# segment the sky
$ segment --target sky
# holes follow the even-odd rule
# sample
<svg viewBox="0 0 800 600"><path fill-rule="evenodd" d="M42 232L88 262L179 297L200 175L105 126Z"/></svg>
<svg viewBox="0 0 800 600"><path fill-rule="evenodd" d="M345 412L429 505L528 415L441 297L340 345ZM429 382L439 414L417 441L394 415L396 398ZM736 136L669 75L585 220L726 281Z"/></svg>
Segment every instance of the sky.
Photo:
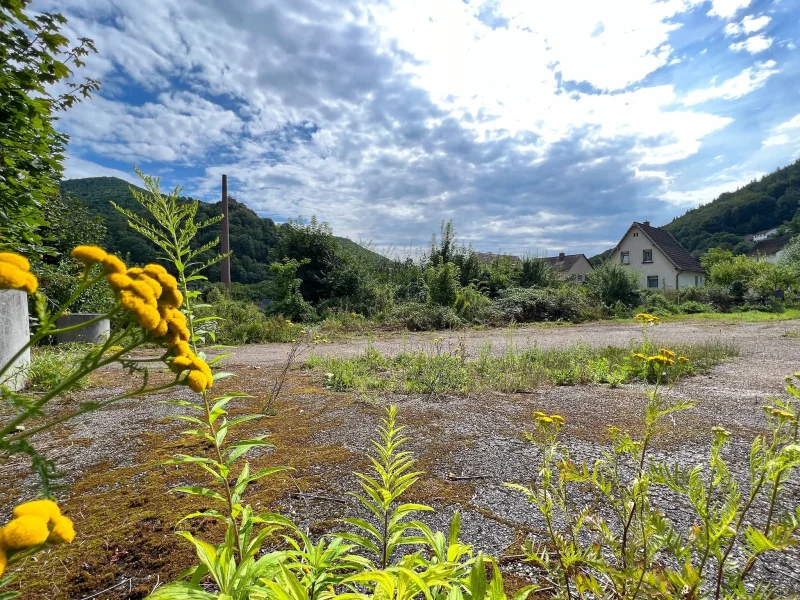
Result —
<svg viewBox="0 0 800 600"><path fill-rule="evenodd" d="M452 220L461 240L482 251L513 253L596 253L614 245L634 219L659 225L800 157L800 0L236 0L38 0L36 9L61 11L68 19L67 35L92 37L98 50L81 73L101 80L101 92L63 115L58 127L70 135L66 177L116 176L135 182L133 165L162 178L163 187L184 186L186 194L210 202L220 198L220 174L228 174L230 194L260 214L281 221L302 215L329 222L336 233L384 250L424 246L443 220Z"/></svg>

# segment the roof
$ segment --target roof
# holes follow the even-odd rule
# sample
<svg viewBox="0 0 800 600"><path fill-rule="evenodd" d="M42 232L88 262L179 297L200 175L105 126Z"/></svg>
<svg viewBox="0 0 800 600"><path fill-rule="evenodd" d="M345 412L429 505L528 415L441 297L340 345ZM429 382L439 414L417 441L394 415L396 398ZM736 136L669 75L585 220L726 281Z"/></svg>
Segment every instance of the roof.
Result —
<svg viewBox="0 0 800 600"><path fill-rule="evenodd" d="M561 255L550 257L545 257L545 260L552 266L565 271L569 271L582 256L588 262L584 254L574 254L572 255L567 255L561 256Z"/></svg>
<svg viewBox="0 0 800 600"><path fill-rule="evenodd" d="M661 228L653 227L647 223L634 222L622 238L623 240L634 226L640 228L653 244L677 269L682 271L705 272L698 259L689 253L677 240L671 233Z"/></svg>
<svg viewBox="0 0 800 600"><path fill-rule="evenodd" d="M766 234L772 232L777 231L778 227L773 227L755 233L750 235L759 235Z"/></svg>
<svg viewBox="0 0 800 600"><path fill-rule="evenodd" d="M785 235L786 236L771 237L756 243L747 253L748 256L771 256L776 254L783 249L793 236Z"/></svg>
<svg viewBox="0 0 800 600"><path fill-rule="evenodd" d="M508 258L512 264L520 263L521 259L519 257L514 255L496 254L489 252L475 252L481 264L488 264L494 261L495 259L503 257L504 258Z"/></svg>

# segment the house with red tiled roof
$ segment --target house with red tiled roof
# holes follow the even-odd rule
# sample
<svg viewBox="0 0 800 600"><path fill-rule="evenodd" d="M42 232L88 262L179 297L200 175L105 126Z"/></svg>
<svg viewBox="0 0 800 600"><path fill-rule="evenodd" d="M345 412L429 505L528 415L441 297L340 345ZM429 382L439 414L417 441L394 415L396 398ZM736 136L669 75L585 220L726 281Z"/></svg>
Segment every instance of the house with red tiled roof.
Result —
<svg viewBox="0 0 800 600"><path fill-rule="evenodd" d="M677 290L689 287L701 287L705 281L705 269L700 265L699 260L688 252L670 232L650 225L649 221L633 223L613 250L609 260L613 260L638 272L641 287L664 290L668 289Z"/></svg>

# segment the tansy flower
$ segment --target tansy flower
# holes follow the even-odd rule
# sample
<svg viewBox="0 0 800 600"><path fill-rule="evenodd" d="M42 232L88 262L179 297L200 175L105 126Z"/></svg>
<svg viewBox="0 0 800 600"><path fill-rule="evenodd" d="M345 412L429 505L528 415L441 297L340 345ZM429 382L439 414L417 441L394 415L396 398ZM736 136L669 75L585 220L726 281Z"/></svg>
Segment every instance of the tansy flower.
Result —
<svg viewBox="0 0 800 600"><path fill-rule="evenodd" d="M660 354L667 357L671 359L675 357L675 353L674 352L667 349L659 349L659 354Z"/></svg>
<svg viewBox="0 0 800 600"><path fill-rule="evenodd" d="M29 294L34 293L38 287L38 283L34 275L28 272L23 270L12 264L7 262L0 262L0 289L15 289L24 291Z"/></svg>
<svg viewBox="0 0 800 600"><path fill-rule="evenodd" d="M13 516L18 518L24 516L36 516L47 521L53 520L56 517L62 514L57 504L50 500L42 499L23 503L17 506L13 510Z"/></svg>
<svg viewBox="0 0 800 600"><path fill-rule="evenodd" d="M36 546L45 542L49 536L48 521L38 516L30 515L26 515L21 517L13 519L10 523L3 528L3 542L5 547L9 549L22 549Z"/></svg>
<svg viewBox="0 0 800 600"><path fill-rule="evenodd" d="M632 355L632 358L639 360L646 360L647 358L644 354L638 353L636 353Z"/></svg>
<svg viewBox="0 0 800 600"><path fill-rule="evenodd" d="M690 361L689 360L688 358L684 356L680 356L677 360L682 364L686 364Z"/></svg>
<svg viewBox="0 0 800 600"><path fill-rule="evenodd" d="M117 291L120 291L127 288L133 281L127 274L114 272L107 275L106 279L111 288Z"/></svg>
<svg viewBox="0 0 800 600"><path fill-rule="evenodd" d="M48 540L55 543L71 543L75 537L75 532L73 522L67 517L59 515L52 520L52 529Z"/></svg>
<svg viewBox="0 0 800 600"><path fill-rule="evenodd" d="M0 262L4 262L12 265L23 271L30 271L30 264L28 260L24 257L18 254L13 253L9 252L0 252Z"/></svg>
<svg viewBox="0 0 800 600"><path fill-rule="evenodd" d="M188 386L194 391L198 393L202 392L209 387L209 382L205 375L198 370L192 370L189 374L187 381Z"/></svg>
<svg viewBox="0 0 800 600"><path fill-rule="evenodd" d="M82 245L74 248L71 254L71 256L87 266L101 262L106 258L108 253L104 250L96 246Z"/></svg>
<svg viewBox="0 0 800 600"><path fill-rule="evenodd" d="M3 547L0 546L0 578L4 574L7 564L8 560L7 555Z"/></svg>
<svg viewBox="0 0 800 600"><path fill-rule="evenodd" d="M109 274L115 273L116 274L122 274L126 273L127 268L123 261L113 254L109 254L102 260L104 273Z"/></svg>

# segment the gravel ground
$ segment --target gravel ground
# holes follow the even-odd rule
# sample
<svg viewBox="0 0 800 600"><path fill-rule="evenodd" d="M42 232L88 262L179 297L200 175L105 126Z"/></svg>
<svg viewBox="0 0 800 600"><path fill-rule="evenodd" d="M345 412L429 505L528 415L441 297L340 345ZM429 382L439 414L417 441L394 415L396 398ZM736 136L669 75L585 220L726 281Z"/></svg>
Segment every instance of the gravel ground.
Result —
<svg viewBox="0 0 800 600"><path fill-rule="evenodd" d="M409 444L427 473L412 495L438 509L427 521L444 530L454 510L462 510L462 538L488 553L505 557L504 570L510 575L528 576L531 568L517 559L520 542L542 530L540 518L522 496L504 487L504 482L528 482L534 476L538 458L535 449L523 438L535 410L562 414L568 422L563 435L575 459L595 460L605 447L607 423L637 429L644 402L642 386L630 385L617 389L593 385L564 388L544 387L527 394L484 393L476 396L440 397L381 396L373 399L376 404L354 401L351 394L334 394L320 390L321 374L293 373L282 408L290 407L326 423L311 441L318 445L340 444L357 455L365 452L383 413L379 405L397 403L401 422L408 424ZM736 324L688 322L663 324L656 329L656 341L663 345L722 339L737 341L742 357L714 368L710 373L684 380L672 392L697 401L697 406L675 422L668 422L654 451L665 460L686 465L701 462L707 454L710 427L720 424L735 433L726 455L737 478L746 483L749 442L765 428L761 407L771 397L783 393L783 376L800 368L800 339L783 334L800 329L800 321ZM489 342L498 353L513 341L517 346L563 347L580 342L595 346L626 345L641 334L637 325L612 323L471 332L379 336L372 340L361 338L315 346L307 352L335 356L359 355L370 344L386 355L432 345L438 337L445 348L463 341L472 353ZM156 429L168 436L176 435L162 420L175 409L151 401L133 400L90 415L66 435L74 444L57 444L57 462L65 472L75 474L103 460L129 466L140 448L139 434ZM358 487L346 465L314 465L314 486L303 489L305 496L286 496L276 508L316 531L330 530L330 519L362 513L345 493ZM240 347L227 364L248 386L268 390L288 351L287 345L272 344ZM794 551L758 565L752 580L768 581L787 593L800 591L800 553ZM693 525L670 494L657 490L655 500L683 530ZM800 486L796 480L786 485L786 507L800 506ZM112 388L90 389L91 396L109 393Z"/></svg>

